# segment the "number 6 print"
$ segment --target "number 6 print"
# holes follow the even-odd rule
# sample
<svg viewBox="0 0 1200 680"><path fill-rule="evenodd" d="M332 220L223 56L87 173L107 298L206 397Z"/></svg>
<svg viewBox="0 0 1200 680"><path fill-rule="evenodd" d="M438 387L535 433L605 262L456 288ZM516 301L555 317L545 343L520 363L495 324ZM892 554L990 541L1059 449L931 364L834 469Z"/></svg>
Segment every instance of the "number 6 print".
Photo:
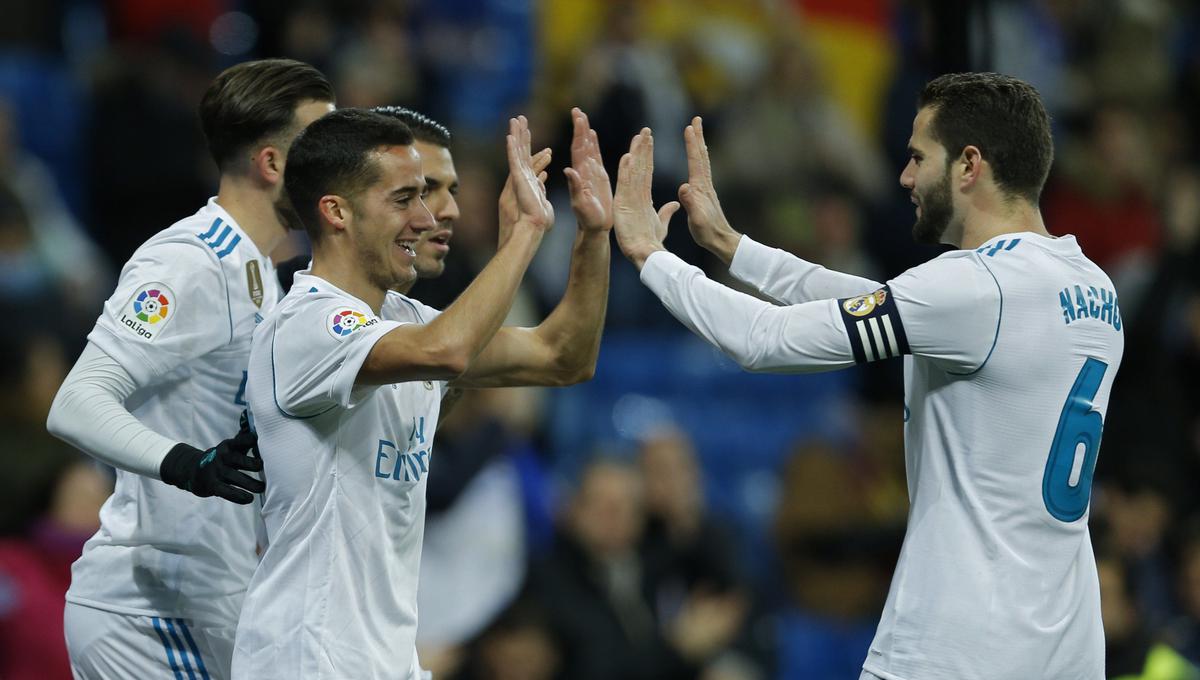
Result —
<svg viewBox="0 0 1200 680"><path fill-rule="evenodd" d="M1043 497L1046 508L1053 517L1064 522L1072 522L1084 516L1089 503L1093 476L1102 434L1103 418L1094 408L1093 401L1108 367L1105 362L1088 357L1079 373L1063 407L1047 461L1043 478ZM1071 479L1080 445L1084 447L1078 477L1072 485Z"/></svg>

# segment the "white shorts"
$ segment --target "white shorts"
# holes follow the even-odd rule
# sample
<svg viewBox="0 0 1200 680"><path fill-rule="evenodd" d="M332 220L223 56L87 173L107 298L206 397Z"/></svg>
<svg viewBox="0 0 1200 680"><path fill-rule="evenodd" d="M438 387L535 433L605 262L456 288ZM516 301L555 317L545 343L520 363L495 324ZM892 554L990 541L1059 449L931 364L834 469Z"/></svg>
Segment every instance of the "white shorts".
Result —
<svg viewBox="0 0 1200 680"><path fill-rule="evenodd" d="M127 680L131 678L159 678L181 680L228 680L234 644L234 629L199 624L187 619L167 618L123 614L67 602L64 614L64 629L72 670L76 680Z"/></svg>

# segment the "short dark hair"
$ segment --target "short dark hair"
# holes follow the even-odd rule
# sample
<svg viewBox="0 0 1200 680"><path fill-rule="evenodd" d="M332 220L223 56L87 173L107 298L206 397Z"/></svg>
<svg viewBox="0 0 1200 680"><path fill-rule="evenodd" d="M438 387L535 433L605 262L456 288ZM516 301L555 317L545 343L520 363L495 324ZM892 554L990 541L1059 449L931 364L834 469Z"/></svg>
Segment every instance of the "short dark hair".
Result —
<svg viewBox="0 0 1200 680"><path fill-rule="evenodd" d="M288 130L295 124L294 110L299 104L311 100L331 103L335 101L332 85L318 69L303 62L287 59L268 59L240 63L227 69L217 76L204 93L199 109L199 115L210 153L220 171L224 172L237 154L251 144Z"/></svg>
<svg viewBox="0 0 1200 680"><path fill-rule="evenodd" d="M294 210L311 241L316 242L321 238L321 225L317 203L321 196L334 194L352 198L379 179L379 167L370 152L389 146L411 146L415 140L412 131L397 119L364 109L348 108L329 113L311 124L293 141L284 175L286 192Z"/></svg>
<svg viewBox="0 0 1200 680"><path fill-rule="evenodd" d="M955 73L943 75L927 83L918 97L918 109L932 107L934 112L931 130L932 137L946 148L950 160L956 158L967 145L977 146L992 166L995 180L1002 190L1037 204L1053 159L1053 143L1049 116L1034 86L1015 78L995 73Z"/></svg>
<svg viewBox="0 0 1200 680"><path fill-rule="evenodd" d="M451 139L451 132L445 126L425 115L407 108L398 106L378 106L370 109L374 112L389 116L398 120L406 125L412 132L415 140L449 149Z"/></svg>

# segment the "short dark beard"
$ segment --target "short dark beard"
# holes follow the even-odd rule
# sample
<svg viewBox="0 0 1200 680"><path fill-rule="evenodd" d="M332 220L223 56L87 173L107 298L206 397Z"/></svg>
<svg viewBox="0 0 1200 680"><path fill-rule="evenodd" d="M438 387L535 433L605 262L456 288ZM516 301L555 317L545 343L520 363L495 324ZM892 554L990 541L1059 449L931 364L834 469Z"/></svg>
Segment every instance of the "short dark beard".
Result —
<svg viewBox="0 0 1200 680"><path fill-rule="evenodd" d="M948 228L953 217L953 207L951 193L951 186L949 168L941 180L927 195L919 197L921 210L920 215L914 224L912 232L914 240L918 243L935 245L942 243L942 238Z"/></svg>

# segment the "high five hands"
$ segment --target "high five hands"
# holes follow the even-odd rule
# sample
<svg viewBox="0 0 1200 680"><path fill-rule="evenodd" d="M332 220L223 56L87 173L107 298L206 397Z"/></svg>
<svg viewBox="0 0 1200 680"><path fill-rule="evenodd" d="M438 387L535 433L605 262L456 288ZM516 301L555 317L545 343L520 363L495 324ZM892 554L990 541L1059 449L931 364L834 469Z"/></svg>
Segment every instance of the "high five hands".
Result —
<svg viewBox="0 0 1200 680"><path fill-rule="evenodd" d="M674 201L665 204L656 212L652 205L651 190L653 175L653 138L649 128L644 128L632 140L629 152L622 156L619 164L617 182L614 198L614 229L619 247L628 259L640 270L648 257L654 252L665 250L663 244L670 218L681 205Z"/></svg>
<svg viewBox="0 0 1200 680"><path fill-rule="evenodd" d="M650 129L644 128L631 142L630 151L621 159L614 202L615 210L615 228L618 244L624 254L640 270L650 253L662 250L669 220L682 204L687 213L689 229L696 242L719 257L728 265L731 261L741 235L732 229L724 215L714 188L707 146L704 139L701 119L696 116L684 131L688 165L688 181L679 188L679 202L672 201L664 205L656 212L653 208L650 191L653 171L653 141Z"/></svg>

